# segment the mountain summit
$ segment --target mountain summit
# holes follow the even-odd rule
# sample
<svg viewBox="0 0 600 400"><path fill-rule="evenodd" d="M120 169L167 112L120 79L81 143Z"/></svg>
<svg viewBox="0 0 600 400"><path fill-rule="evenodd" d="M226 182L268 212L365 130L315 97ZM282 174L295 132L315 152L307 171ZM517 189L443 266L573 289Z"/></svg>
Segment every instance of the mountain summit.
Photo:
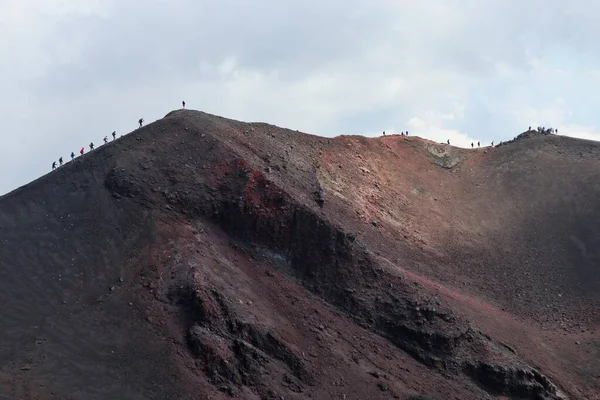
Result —
<svg viewBox="0 0 600 400"><path fill-rule="evenodd" d="M504 399L600 399L600 144L553 135L534 135L496 148L460 149L414 137L391 135L372 139L359 136L319 137L262 123L247 123L182 109L103 146L0 198L0 398L5 399Z"/></svg>

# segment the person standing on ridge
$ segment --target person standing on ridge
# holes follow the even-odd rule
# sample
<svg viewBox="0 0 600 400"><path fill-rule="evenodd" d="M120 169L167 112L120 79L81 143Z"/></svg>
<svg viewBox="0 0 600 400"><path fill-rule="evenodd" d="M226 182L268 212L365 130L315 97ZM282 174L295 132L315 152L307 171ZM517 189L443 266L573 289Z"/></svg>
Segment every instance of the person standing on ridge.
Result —
<svg viewBox="0 0 600 400"><path fill-rule="evenodd" d="M494 141L492 141L491 144L492 147L494 147Z"/></svg>
<svg viewBox="0 0 600 400"><path fill-rule="evenodd" d="M184 110L185 108L185 101L182 101L182 104Z"/></svg>
<svg viewBox="0 0 600 400"><path fill-rule="evenodd" d="M104 142L105 145L108 141L108 140L106 135L103 140Z"/></svg>
<svg viewBox="0 0 600 400"><path fill-rule="evenodd" d="M113 131L112 136L114 141L116 138L116 131Z"/></svg>
<svg viewBox="0 0 600 400"><path fill-rule="evenodd" d="M450 141L448 138L447 143L449 145L450 145Z"/></svg>
<svg viewBox="0 0 600 400"><path fill-rule="evenodd" d="M55 160L52 164L52 170L55 170L56 168L56 164Z"/></svg>
<svg viewBox="0 0 600 400"><path fill-rule="evenodd" d="M478 141L477 145L478 143L478 147L480 147L480 142Z"/></svg>
<svg viewBox="0 0 600 400"><path fill-rule="evenodd" d="M89 146L90 147L90 151L94 150L94 145L92 141Z"/></svg>
<svg viewBox="0 0 600 400"><path fill-rule="evenodd" d="M474 147L474 143L472 141L471 145L472 149Z"/></svg>
<svg viewBox="0 0 600 400"><path fill-rule="evenodd" d="M62 166L63 164L63 159L61 156L59 159L59 165Z"/></svg>
<svg viewBox="0 0 600 400"><path fill-rule="evenodd" d="M84 152L84 147L82 147L80 151L80 155L83 156Z"/></svg>
<svg viewBox="0 0 600 400"><path fill-rule="evenodd" d="M75 156L74 152L71 152L71 160L73 161L75 157Z"/></svg>
<svg viewBox="0 0 600 400"><path fill-rule="evenodd" d="M138 121L140 129L142 126L144 121L143 118L140 118Z"/></svg>
<svg viewBox="0 0 600 400"><path fill-rule="evenodd" d="M405 133L407 137L409 134L409 132L407 131Z"/></svg>

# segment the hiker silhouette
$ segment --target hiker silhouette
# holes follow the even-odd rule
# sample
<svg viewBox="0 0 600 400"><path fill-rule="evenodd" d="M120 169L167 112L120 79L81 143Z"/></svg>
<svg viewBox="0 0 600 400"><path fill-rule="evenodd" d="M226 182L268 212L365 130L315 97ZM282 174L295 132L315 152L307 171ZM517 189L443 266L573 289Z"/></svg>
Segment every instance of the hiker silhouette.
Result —
<svg viewBox="0 0 600 400"><path fill-rule="evenodd" d="M140 129L142 126L144 121L143 118L140 118L138 121Z"/></svg>
<svg viewBox="0 0 600 400"><path fill-rule="evenodd" d="M116 138L116 131L113 131L112 136L114 141Z"/></svg>

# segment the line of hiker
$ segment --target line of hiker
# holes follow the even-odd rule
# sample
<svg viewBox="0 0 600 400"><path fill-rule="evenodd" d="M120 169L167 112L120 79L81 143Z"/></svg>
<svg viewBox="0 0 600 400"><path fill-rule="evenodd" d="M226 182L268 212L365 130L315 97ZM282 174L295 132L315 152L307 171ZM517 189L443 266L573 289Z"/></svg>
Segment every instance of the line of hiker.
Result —
<svg viewBox="0 0 600 400"><path fill-rule="evenodd" d="M64 162L62 157L60 157L58 161L58 167L63 166ZM90 152L91 151L95 150L95 146L93 142L92 141L89 145ZM82 147L79 152L81 157L82 156L83 156L85 152L85 147ZM113 141L116 140L116 131L113 131L111 135ZM57 168L57 164L55 160L52 164L52 170L55 170ZM72 161L74 160L76 156L74 152L71 152L70 156ZM107 135L103 139L104 144L107 144L109 140Z"/></svg>
<svg viewBox="0 0 600 400"><path fill-rule="evenodd" d="M89 150L90 152L94 150L95 146L93 142L92 141L89 145ZM58 167L63 166L63 159L61 156L58 161ZM79 152L80 156L83 156L85 152L85 147L82 147ZM116 140L116 131L113 131L111 135L113 141ZM70 157L72 162L76 156L74 152L71 152ZM57 167L56 162L55 160L52 164L52 170L55 170ZM103 139L104 144L107 144L109 140L107 135Z"/></svg>
<svg viewBox="0 0 600 400"><path fill-rule="evenodd" d="M533 129L530 125L527 130L524 134L528 134L532 132L540 133L545 135L558 134L558 129L554 128L547 128L543 126L539 126L535 129ZM478 148L482 146L481 145L479 141L477 143ZM491 147L494 147L494 141L491 142ZM471 148L474 148L474 142L471 143ZM450 145L450 140L448 139L446 144ZM502 141L499 145L499 146L502 145Z"/></svg>
<svg viewBox="0 0 600 400"><path fill-rule="evenodd" d="M409 136L409 131L403 131L399 134L402 136ZM482 147L481 146L481 142L479 140L477 143L478 148ZM474 148L475 143L473 141L471 144L472 149L473 148ZM381 135L386 136L386 132L384 130ZM494 141L492 141L491 144L492 147L494 147ZM449 145L450 145L450 141L448 138L447 143Z"/></svg>
<svg viewBox="0 0 600 400"><path fill-rule="evenodd" d="M477 143L477 147L479 148L481 147L481 143L479 140ZM475 144L473 141L471 144L471 148L474 148ZM494 141L491 141L491 147L494 147ZM449 145L450 145L450 139L448 139L446 143Z"/></svg>
<svg viewBox="0 0 600 400"><path fill-rule="evenodd" d="M58 166L56 161L53 161L52 166L52 170L58 169L56 168L64 165L62 156L58 160ZM143 126L144 121L143 117L138 120L139 128ZM92 141L89 145L90 152L94 150L95 147ZM83 147L79 150L80 156L83 156L85 152L85 148ZM112 141L116 140L116 131L113 131L111 135L112 135ZM70 155L71 157L71 161L74 161L76 155L72 151ZM104 144L107 144L109 140L107 135L103 139ZM185 109L186 103L185 101L182 101L182 108Z"/></svg>

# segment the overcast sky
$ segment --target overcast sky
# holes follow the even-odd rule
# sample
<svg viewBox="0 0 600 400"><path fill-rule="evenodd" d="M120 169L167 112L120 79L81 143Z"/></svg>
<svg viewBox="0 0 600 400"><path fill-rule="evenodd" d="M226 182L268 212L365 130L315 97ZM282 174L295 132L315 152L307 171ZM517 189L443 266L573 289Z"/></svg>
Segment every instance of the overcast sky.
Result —
<svg viewBox="0 0 600 400"><path fill-rule="evenodd" d="M320 135L359 134L368 135L409 130L412 134L465 147L478 140L485 144L510 139L531 125L557 126L560 134L599 139L598 116L600 73L598 38L600 34L600 1L588 0L329 0L0 0L0 195L49 172L52 162L93 141L98 144L115 129L119 135L133 130L141 116L149 123L180 107L182 99L191 108L245 121L261 121Z"/></svg>

